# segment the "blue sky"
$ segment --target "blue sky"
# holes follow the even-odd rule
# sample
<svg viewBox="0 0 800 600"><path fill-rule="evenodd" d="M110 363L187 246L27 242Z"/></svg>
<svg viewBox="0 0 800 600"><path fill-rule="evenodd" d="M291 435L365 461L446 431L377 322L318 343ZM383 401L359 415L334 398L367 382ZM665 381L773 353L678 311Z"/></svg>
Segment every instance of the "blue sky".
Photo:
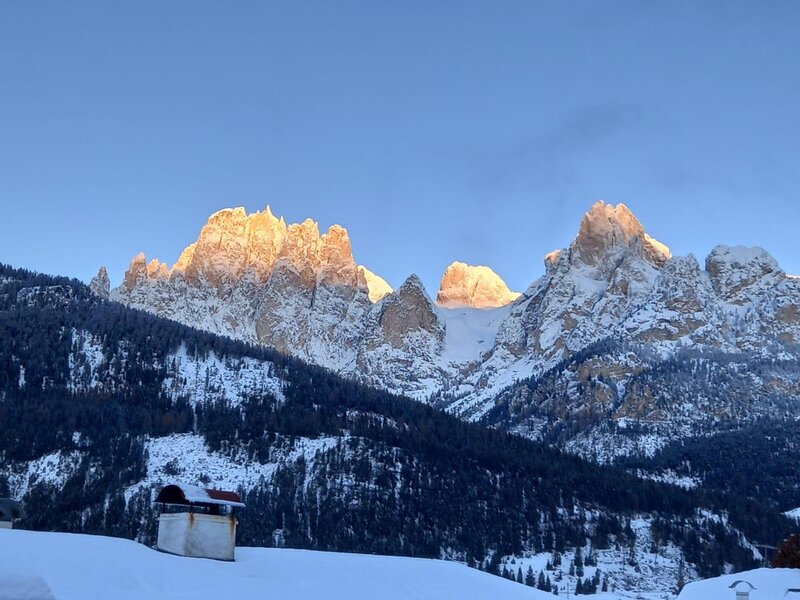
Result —
<svg viewBox="0 0 800 600"><path fill-rule="evenodd" d="M258 211L268 204L291 222L313 217L324 228L338 222L349 229L356 259L397 286L411 272L418 273L433 294L444 267L454 260L492 266L514 289L523 289L543 272L542 255L570 243L582 214L597 199L628 204L652 234L679 254L694 253L702 260L716 243L764 245L788 272L800 273L800 3L794 2L439 2L0 2L0 262L87 279L104 263L115 285L137 251L172 263L213 211L231 205Z"/></svg>

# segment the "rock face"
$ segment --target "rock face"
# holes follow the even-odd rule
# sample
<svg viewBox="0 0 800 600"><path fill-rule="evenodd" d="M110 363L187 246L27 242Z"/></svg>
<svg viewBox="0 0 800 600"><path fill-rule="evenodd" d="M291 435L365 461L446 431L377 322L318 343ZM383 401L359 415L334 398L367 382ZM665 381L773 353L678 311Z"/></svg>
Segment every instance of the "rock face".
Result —
<svg viewBox="0 0 800 600"><path fill-rule="evenodd" d="M110 281L105 267L101 266L98 271L97 275L92 279L89 285L89 289L96 295L104 299L108 299L110 292Z"/></svg>
<svg viewBox="0 0 800 600"><path fill-rule="evenodd" d="M539 375L607 338L637 345L665 359L687 348L768 356L795 351L800 341L800 279L788 277L764 250L719 246L710 253L703 269L694 257L672 257L667 247L647 234L643 226L626 206L598 202L586 213L570 246L545 256L545 274L520 295L511 291L491 269L453 262L443 276L435 305L415 275L394 291L383 279L355 263L347 230L335 225L322 235L313 220L288 225L269 211L247 215L243 209L225 209L211 216L195 243L187 247L173 266L135 256L121 286L110 293L112 299L218 333L269 346L380 387L435 402L464 417L479 419L490 410L499 391L519 379ZM623 381L640 369L622 356L600 370Z"/></svg>
<svg viewBox="0 0 800 600"><path fill-rule="evenodd" d="M633 310L623 325L628 336L646 343L675 342L681 339L688 340L692 343L717 347L725 344L724 325L724 315L708 274L703 272L694 256L673 258L665 265L643 302Z"/></svg>
<svg viewBox="0 0 800 600"><path fill-rule="evenodd" d="M668 248L645 233L643 226L624 203L613 206L598 200L582 220L577 237L571 248L577 259L587 265L596 266L607 264L610 258L626 249L639 248L635 251L653 265L663 266L671 256Z"/></svg>
<svg viewBox="0 0 800 600"><path fill-rule="evenodd" d="M770 288L777 286L786 279L786 275L774 259L763 248L731 247L720 245L714 248L706 260L706 268L715 291L722 301L742 306L751 302Z"/></svg>
<svg viewBox="0 0 800 600"><path fill-rule="evenodd" d="M354 263L348 233L336 224L321 236L317 224L310 219L298 224L287 224L273 215L269 209L249 215L241 208L223 210L212 215L195 242L186 248L172 268L155 260L148 263L142 253L133 259L121 285L111 296L126 304L218 333L274 347L279 350L340 370L355 359L355 348L362 336L364 319L372 304L364 270ZM379 278L373 278L373 286L378 286Z"/></svg>
<svg viewBox="0 0 800 600"><path fill-rule="evenodd" d="M376 304L368 317L364 339L359 349L355 375L367 382L381 381L380 386L390 390L425 398L443 377L439 359L445 342L445 326L439 318L433 303L417 275L411 275L400 287Z"/></svg>
<svg viewBox="0 0 800 600"><path fill-rule="evenodd" d="M383 303L379 321L383 339L392 346L396 348L402 347L406 341L408 336L415 333L422 333L432 336L441 342L444 334L443 329L439 323L432 303L417 275L411 275L396 292L389 295Z"/></svg>
<svg viewBox="0 0 800 600"><path fill-rule="evenodd" d="M509 304L518 298L521 294L517 292L512 292L498 275L487 266L471 266L461 262L455 262L448 266L441 280L436 302L440 306L451 308L469 307L478 308L496 308Z"/></svg>

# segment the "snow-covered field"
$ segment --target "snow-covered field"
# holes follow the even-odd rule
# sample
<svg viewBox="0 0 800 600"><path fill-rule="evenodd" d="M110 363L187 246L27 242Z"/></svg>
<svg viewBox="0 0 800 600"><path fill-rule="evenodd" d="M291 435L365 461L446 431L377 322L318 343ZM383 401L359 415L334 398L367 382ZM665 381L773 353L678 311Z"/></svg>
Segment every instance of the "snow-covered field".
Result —
<svg viewBox="0 0 800 600"><path fill-rule="evenodd" d="M688 584L678 596L678 600L734 600L736 596L735 592L749 592L749 600L797 600L800 596L800 569L769 569L763 568L700 581ZM730 586L738 581L741 582L732 589Z"/></svg>
<svg viewBox="0 0 800 600"><path fill-rule="evenodd" d="M279 549L237 548L235 563L179 557L160 553L132 541L98 536L6 530L0 530L0 600L88 600L112 598L116 600L165 599L217 600L221 598L300 600L552 600L552 595L451 562L419 559Z"/></svg>

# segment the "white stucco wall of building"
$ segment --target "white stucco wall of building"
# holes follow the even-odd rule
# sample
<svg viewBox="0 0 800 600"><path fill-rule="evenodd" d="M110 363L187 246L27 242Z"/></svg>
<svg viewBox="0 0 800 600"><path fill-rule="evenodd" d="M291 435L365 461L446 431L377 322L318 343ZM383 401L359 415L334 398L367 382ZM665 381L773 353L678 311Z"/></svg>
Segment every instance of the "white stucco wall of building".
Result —
<svg viewBox="0 0 800 600"><path fill-rule="evenodd" d="M159 516L159 525L157 543L157 548L163 551L183 556L207 558L230 561L234 560L236 525L236 519L232 516L211 515L199 513L164 513Z"/></svg>

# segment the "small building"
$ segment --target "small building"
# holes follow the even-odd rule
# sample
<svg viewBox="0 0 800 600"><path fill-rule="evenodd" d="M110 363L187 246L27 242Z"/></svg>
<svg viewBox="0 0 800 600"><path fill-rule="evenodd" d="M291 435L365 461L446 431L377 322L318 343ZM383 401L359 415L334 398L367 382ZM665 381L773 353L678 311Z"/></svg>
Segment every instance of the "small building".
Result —
<svg viewBox="0 0 800 600"><path fill-rule="evenodd" d="M0 529L11 529L15 520L25 517L24 512L20 503L14 500L7 498L0 498Z"/></svg>
<svg viewBox="0 0 800 600"><path fill-rule="evenodd" d="M238 494L228 491L204 489L196 486L184 484L171 484L164 487L159 493L155 502L161 505L158 528L157 549L161 551L182 556L214 559L229 561L234 561L237 519L235 515L236 509L245 507Z"/></svg>

